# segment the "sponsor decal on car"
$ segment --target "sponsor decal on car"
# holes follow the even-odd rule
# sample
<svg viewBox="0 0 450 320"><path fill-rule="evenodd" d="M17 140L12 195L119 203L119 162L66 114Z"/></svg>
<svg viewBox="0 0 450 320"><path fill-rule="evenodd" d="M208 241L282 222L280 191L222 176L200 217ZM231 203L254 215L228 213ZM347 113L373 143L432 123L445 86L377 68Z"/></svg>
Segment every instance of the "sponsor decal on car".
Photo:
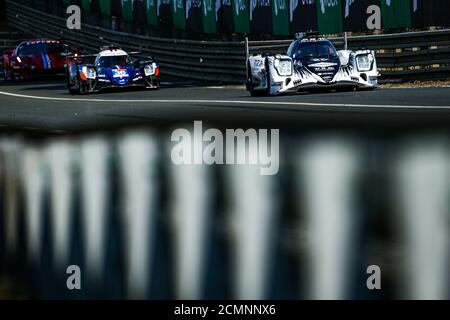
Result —
<svg viewBox="0 0 450 320"><path fill-rule="evenodd" d="M338 65L337 63L325 62L322 62L318 63L311 64L308 66L320 68L324 68L336 66Z"/></svg>
<svg viewBox="0 0 450 320"><path fill-rule="evenodd" d="M117 69L112 69L113 78L128 78L129 76L127 69L122 69L118 67Z"/></svg>

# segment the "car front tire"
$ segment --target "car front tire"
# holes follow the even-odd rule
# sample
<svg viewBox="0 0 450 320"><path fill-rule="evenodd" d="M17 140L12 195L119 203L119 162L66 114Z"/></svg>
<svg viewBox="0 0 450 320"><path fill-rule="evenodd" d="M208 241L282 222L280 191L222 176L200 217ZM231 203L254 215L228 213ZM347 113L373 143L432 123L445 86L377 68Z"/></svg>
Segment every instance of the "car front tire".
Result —
<svg viewBox="0 0 450 320"><path fill-rule="evenodd" d="M67 76L67 87L69 94L77 94L78 92L79 91L75 88L74 87L71 82L69 76Z"/></svg>

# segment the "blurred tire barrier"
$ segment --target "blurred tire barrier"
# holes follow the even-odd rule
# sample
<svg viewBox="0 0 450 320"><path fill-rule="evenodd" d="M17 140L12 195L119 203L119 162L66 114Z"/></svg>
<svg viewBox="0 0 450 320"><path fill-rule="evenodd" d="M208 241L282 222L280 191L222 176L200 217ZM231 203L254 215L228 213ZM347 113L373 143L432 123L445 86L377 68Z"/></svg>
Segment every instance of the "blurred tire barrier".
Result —
<svg viewBox="0 0 450 320"><path fill-rule="evenodd" d="M7 1L8 19L10 25L24 33L40 37L51 37L67 39L73 46L83 48L91 52L97 52L100 46L113 43L119 45L128 50L139 51L153 56L160 61L164 74L178 78L221 82L226 83L245 83L246 69L245 64L247 51L251 54L264 52L285 53L292 40L224 42L220 41L204 41L171 39L145 36L115 31L83 23L81 30L71 31L66 28L66 20L62 17L57 17L19 4L10 0ZM376 50L378 66L382 75L381 81L406 81L435 79L440 80L450 78L450 29L443 30L364 36L356 36L348 37L349 48L354 49L365 47ZM343 38L336 38L331 40L339 47L343 46Z"/></svg>
<svg viewBox="0 0 450 320"><path fill-rule="evenodd" d="M63 298L236 299L342 299L346 298L371 299L387 298L448 299L450 232L450 154L448 133L401 134L389 139L384 135L357 134L348 131L316 132L289 135L281 141L279 175L261 177L258 166L244 165L211 166L203 165L174 165L171 161L170 132L165 129L122 130L113 134L92 133L66 137L39 137L4 133L0 140L0 280L6 276L30 298ZM66 269L71 264L82 268L81 290L68 290ZM381 269L381 290L369 290L367 268L374 265Z"/></svg>

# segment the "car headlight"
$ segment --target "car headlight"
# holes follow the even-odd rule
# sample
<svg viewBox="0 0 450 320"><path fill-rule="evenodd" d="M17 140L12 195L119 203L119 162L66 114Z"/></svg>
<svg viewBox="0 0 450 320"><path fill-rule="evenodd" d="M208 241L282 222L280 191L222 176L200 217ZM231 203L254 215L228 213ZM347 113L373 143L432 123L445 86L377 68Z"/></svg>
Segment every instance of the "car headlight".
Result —
<svg viewBox="0 0 450 320"><path fill-rule="evenodd" d="M291 60L284 60L276 59L274 62L274 66L281 77L282 76L288 76L292 75L292 64Z"/></svg>
<svg viewBox="0 0 450 320"><path fill-rule="evenodd" d="M372 68L372 66L374 59L372 55L373 54L364 54L356 56L356 60L358 71L370 71Z"/></svg>
<svg viewBox="0 0 450 320"><path fill-rule="evenodd" d="M145 66L144 69L145 76L150 76L154 74L155 73L155 69L154 64L149 64Z"/></svg>
<svg viewBox="0 0 450 320"><path fill-rule="evenodd" d="M96 73L95 68L89 67L83 67L83 71L86 76L86 78L91 79L95 79L96 77Z"/></svg>

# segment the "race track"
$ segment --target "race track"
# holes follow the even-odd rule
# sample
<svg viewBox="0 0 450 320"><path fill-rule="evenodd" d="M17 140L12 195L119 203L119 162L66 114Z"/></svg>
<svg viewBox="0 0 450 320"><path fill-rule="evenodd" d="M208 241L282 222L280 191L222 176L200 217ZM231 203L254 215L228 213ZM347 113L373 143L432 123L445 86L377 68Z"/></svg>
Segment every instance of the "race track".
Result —
<svg viewBox="0 0 450 320"><path fill-rule="evenodd" d="M222 125L255 125L287 127L312 126L322 125L328 127L343 125L362 126L407 126L425 124L450 124L450 88L424 88L378 89L374 91L337 92L323 93L306 93L273 97L250 97L243 86L219 86L182 82L163 82L160 91L124 91L104 92L85 96L69 95L65 89L64 80L43 81L6 84L0 85L0 127L8 129L22 129L46 132L67 132L130 125L169 125L179 121L204 120Z"/></svg>

